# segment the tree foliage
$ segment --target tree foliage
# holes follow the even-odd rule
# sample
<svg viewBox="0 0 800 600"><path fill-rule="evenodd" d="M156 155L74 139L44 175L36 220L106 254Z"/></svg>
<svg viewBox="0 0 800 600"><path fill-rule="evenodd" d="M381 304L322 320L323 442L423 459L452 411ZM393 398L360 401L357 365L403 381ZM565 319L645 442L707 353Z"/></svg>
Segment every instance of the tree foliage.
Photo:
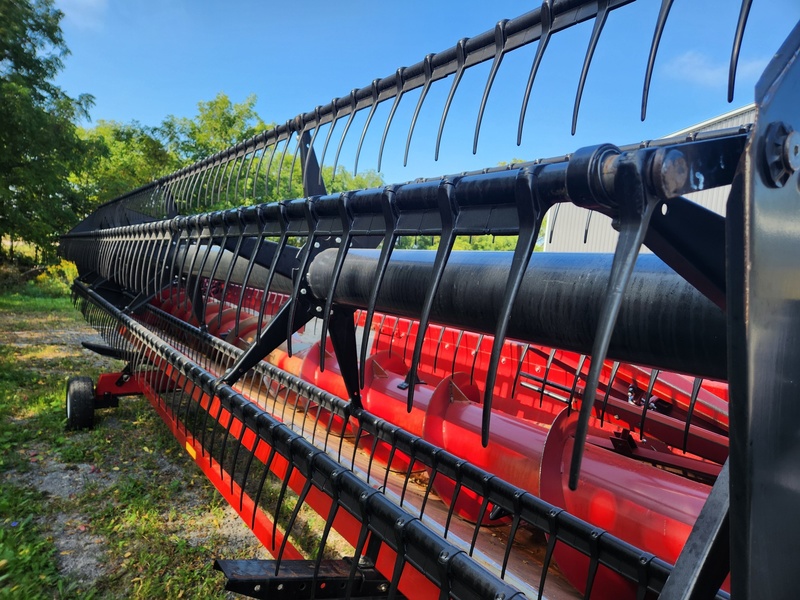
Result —
<svg viewBox="0 0 800 600"><path fill-rule="evenodd" d="M101 120L92 128L78 130L85 143L88 154L85 169L72 174L72 180L81 196L85 199L87 208L92 208L180 168L181 162L162 140L158 129L144 126L135 121L128 124Z"/></svg>
<svg viewBox="0 0 800 600"><path fill-rule="evenodd" d="M186 164L190 164L254 136L268 128L255 111L256 95L250 95L242 103L233 103L225 93L220 92L213 100L198 102L198 114L195 118L178 117L171 115L164 120L160 128L160 132L169 150Z"/></svg>
<svg viewBox="0 0 800 600"><path fill-rule="evenodd" d="M87 114L93 100L88 94L72 99L52 82L62 65L62 59L68 52L60 30L61 12L55 9L51 0L0 0L0 239L9 238L11 254L16 239L26 240L46 252L51 251L55 234L73 223L83 201L68 181L69 174L83 168L85 158L83 142L77 134L74 122Z"/></svg>

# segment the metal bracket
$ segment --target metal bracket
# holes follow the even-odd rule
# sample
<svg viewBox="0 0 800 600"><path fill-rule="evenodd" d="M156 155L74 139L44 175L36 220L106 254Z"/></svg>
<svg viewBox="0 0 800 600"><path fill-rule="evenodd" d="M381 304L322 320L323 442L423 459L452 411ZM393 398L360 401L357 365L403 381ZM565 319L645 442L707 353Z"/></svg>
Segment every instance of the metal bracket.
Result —
<svg viewBox="0 0 800 600"><path fill-rule="evenodd" d="M275 572L275 560L216 560L213 565L215 569L223 572L227 580L225 586L226 590L254 598L265 599L287 599L300 600L314 598L321 600L343 599L350 583L349 598L374 599L388 597L390 584L374 567L369 568L358 564L351 584L351 573L352 557L340 560L322 560L318 572L314 577L315 561L296 560L290 561L282 561L278 573ZM395 598L404 598L396 593Z"/></svg>

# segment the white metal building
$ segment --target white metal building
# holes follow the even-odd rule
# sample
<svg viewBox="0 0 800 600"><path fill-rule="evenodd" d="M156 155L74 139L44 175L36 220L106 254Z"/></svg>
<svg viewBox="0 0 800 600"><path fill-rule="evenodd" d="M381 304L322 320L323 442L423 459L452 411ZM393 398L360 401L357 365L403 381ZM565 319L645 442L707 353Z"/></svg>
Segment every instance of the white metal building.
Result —
<svg viewBox="0 0 800 600"><path fill-rule="evenodd" d="M545 250L555 252L587 252L610 253L614 252L618 236L617 231L612 228L610 219L604 215L592 212L568 203L558 205L558 213L555 208L549 212L546 225ZM692 133L736 127L752 123L755 117L755 105L751 104L677 132L667 137L688 135ZM724 215L730 185L690 194L686 197L717 213ZM641 252L651 252L647 248L643 247Z"/></svg>

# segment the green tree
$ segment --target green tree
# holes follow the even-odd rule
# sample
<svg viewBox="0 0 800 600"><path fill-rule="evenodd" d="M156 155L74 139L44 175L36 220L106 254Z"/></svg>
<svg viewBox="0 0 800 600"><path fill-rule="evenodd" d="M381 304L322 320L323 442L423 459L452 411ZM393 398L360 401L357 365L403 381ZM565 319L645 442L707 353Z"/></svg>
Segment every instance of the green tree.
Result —
<svg viewBox="0 0 800 600"><path fill-rule="evenodd" d="M178 169L181 165L179 158L167 149L158 129L144 126L135 121L129 124L100 120L92 129L79 129L80 136L86 144L88 154L85 168L73 173L71 180L85 200L88 208L92 208Z"/></svg>
<svg viewBox="0 0 800 600"><path fill-rule="evenodd" d="M83 201L68 182L68 175L81 167L84 160L84 144L77 134L74 122L81 117L86 117L94 99L84 94L73 100L52 82L63 65L62 59L68 53L59 24L64 14L54 8L52 0L0 0L0 239L10 239L10 253L13 258L15 240L23 240L33 244L45 253L51 255L55 236L73 223Z"/></svg>
<svg viewBox="0 0 800 600"><path fill-rule="evenodd" d="M171 115L166 118L160 127L160 134L168 149L176 155L185 164L190 164L214 154L264 131L267 127L255 111L256 95L250 95L242 103L232 103L230 99L224 92L220 92L213 100L198 102L198 113L194 118L178 117Z"/></svg>

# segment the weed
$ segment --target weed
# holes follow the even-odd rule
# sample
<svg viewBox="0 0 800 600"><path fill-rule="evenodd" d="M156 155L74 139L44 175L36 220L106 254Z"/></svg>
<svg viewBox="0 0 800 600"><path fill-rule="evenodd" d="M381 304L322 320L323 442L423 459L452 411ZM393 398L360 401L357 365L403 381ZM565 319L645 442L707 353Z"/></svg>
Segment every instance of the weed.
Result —
<svg viewBox="0 0 800 600"><path fill-rule="evenodd" d="M72 598L85 597L79 591L77 584L66 580L59 575L54 558L55 551L52 543L47 540L36 517L45 511L41 495L13 485L2 485L0 489L0 597L11 598L42 598L53 597Z"/></svg>

